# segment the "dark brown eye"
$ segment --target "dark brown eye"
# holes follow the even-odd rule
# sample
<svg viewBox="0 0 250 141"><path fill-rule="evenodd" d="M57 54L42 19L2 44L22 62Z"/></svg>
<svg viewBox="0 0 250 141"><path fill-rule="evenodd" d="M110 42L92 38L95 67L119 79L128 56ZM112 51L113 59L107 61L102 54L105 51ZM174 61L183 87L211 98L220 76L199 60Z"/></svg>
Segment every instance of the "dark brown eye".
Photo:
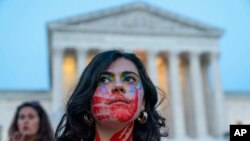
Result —
<svg viewBox="0 0 250 141"><path fill-rule="evenodd" d="M110 77L108 76L102 75L104 76L100 76L99 81L99 82L103 83L107 83L112 81Z"/></svg>
<svg viewBox="0 0 250 141"><path fill-rule="evenodd" d="M35 115L31 114L29 114L28 117L30 119L34 119L35 117Z"/></svg>
<svg viewBox="0 0 250 141"><path fill-rule="evenodd" d="M18 119L23 120L25 117L25 115L20 115L19 114Z"/></svg>
<svg viewBox="0 0 250 141"><path fill-rule="evenodd" d="M133 83L137 80L136 79L130 76L125 76L124 79L125 82Z"/></svg>

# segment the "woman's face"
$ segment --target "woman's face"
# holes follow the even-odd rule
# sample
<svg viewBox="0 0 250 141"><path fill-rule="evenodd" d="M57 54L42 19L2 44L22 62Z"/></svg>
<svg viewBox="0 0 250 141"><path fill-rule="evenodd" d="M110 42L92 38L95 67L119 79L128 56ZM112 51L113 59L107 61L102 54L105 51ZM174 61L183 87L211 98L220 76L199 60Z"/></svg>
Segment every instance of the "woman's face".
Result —
<svg viewBox="0 0 250 141"><path fill-rule="evenodd" d="M96 90L92 99L92 112L97 122L106 121L114 121L123 122L132 121L136 119L139 115L140 111L144 109L143 100L144 93L141 80L137 69L133 62L124 58L119 58L113 62L99 77L99 81Z"/></svg>
<svg viewBox="0 0 250 141"><path fill-rule="evenodd" d="M17 122L19 133L20 131L23 135L30 136L34 135L38 132L39 126L39 119L38 114L35 109L34 109L31 107L23 107L19 112Z"/></svg>

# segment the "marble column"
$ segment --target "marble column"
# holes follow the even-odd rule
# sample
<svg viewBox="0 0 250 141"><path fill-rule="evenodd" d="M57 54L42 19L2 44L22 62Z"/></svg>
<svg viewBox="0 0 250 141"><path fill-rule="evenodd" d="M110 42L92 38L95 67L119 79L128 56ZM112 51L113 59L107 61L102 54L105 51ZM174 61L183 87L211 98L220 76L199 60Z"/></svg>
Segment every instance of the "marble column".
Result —
<svg viewBox="0 0 250 141"><path fill-rule="evenodd" d="M63 86L62 77L63 59L63 49L55 49L53 50L52 63L52 98L53 116L53 126L56 127L54 126L58 123L63 111Z"/></svg>
<svg viewBox="0 0 250 141"><path fill-rule="evenodd" d="M180 85L179 70L179 60L178 62L179 57L178 53L174 52L170 52L172 53L167 54L169 62L169 73L170 97L169 95L170 101L169 99L171 111L173 122L173 130L174 138L183 138L186 136L184 114L183 104L182 97L181 89Z"/></svg>
<svg viewBox="0 0 250 141"><path fill-rule="evenodd" d="M202 60L201 71L203 83L202 84L202 89L204 94L205 104L206 113L208 130L208 134L210 134L216 130L212 127L214 127L213 123L214 119L213 112L215 107L214 106L212 98L213 96L211 90L211 86L209 80L210 82L209 73L209 69L208 56L206 55L204 55L201 60Z"/></svg>
<svg viewBox="0 0 250 141"><path fill-rule="evenodd" d="M77 49L77 77L79 78L81 75L86 66L87 52L87 50L82 48L78 48L80 49Z"/></svg>
<svg viewBox="0 0 250 141"><path fill-rule="evenodd" d="M193 105L194 111L194 115L195 127L192 127L195 129L196 133L196 137L200 138L201 137L207 137L207 126L206 117L205 104L203 96L202 84L201 73L200 58L200 54L195 52L192 52L190 55L190 66L191 72L190 70L191 76L191 80L192 93L193 101L194 107Z"/></svg>
<svg viewBox="0 0 250 141"><path fill-rule="evenodd" d="M194 125L194 121L193 117L194 113L192 95L191 86L190 82L191 82L190 70L190 66L189 64L188 57L184 57L183 59L185 59L184 66L185 67L183 79L184 79L184 83L182 91L183 96L182 101L183 99L184 108L185 118L186 132L187 136L193 137L194 135L194 131L193 129Z"/></svg>
<svg viewBox="0 0 250 141"><path fill-rule="evenodd" d="M216 127L214 127L215 131L214 130L214 135L219 136L221 137L224 133L225 125L224 108L224 104L223 91L221 85L220 75L218 61L218 53L212 53L210 56L210 60L211 66L213 86L214 91L213 96L213 101L212 99L215 109L214 107L213 113L214 111L214 124L212 124Z"/></svg>
<svg viewBox="0 0 250 141"><path fill-rule="evenodd" d="M148 68L150 77L155 86L159 85L158 84L158 82L157 75L158 75L157 72L157 66L156 62L157 56L157 52L155 51L150 51L148 54L148 66L149 64Z"/></svg>

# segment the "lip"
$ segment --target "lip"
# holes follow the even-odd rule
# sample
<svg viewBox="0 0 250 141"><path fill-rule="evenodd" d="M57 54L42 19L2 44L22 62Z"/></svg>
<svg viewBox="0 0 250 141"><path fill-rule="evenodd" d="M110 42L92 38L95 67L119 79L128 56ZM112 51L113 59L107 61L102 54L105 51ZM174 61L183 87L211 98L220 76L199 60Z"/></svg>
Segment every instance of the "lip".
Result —
<svg viewBox="0 0 250 141"><path fill-rule="evenodd" d="M26 125L25 127L24 125L23 130L28 130L29 129Z"/></svg>
<svg viewBox="0 0 250 141"><path fill-rule="evenodd" d="M107 104L109 105L114 104L120 104L118 103L123 104L129 104L130 102L131 101L123 97L114 97L116 98L108 99L106 103Z"/></svg>

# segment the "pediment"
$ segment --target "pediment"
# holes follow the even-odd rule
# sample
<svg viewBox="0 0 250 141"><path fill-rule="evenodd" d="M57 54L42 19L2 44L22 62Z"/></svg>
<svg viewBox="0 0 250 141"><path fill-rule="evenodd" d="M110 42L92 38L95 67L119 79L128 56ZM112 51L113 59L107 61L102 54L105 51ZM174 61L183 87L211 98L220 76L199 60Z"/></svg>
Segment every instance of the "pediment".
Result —
<svg viewBox="0 0 250 141"><path fill-rule="evenodd" d="M77 31L98 32L126 33L135 34L151 34L186 35L209 36L213 36L217 37L222 34L222 30L214 27L199 23L195 21L183 17L167 11L163 11L160 9L144 3L133 3L123 6L109 9L87 14L58 21L49 24L50 29L61 30L73 30Z"/></svg>

